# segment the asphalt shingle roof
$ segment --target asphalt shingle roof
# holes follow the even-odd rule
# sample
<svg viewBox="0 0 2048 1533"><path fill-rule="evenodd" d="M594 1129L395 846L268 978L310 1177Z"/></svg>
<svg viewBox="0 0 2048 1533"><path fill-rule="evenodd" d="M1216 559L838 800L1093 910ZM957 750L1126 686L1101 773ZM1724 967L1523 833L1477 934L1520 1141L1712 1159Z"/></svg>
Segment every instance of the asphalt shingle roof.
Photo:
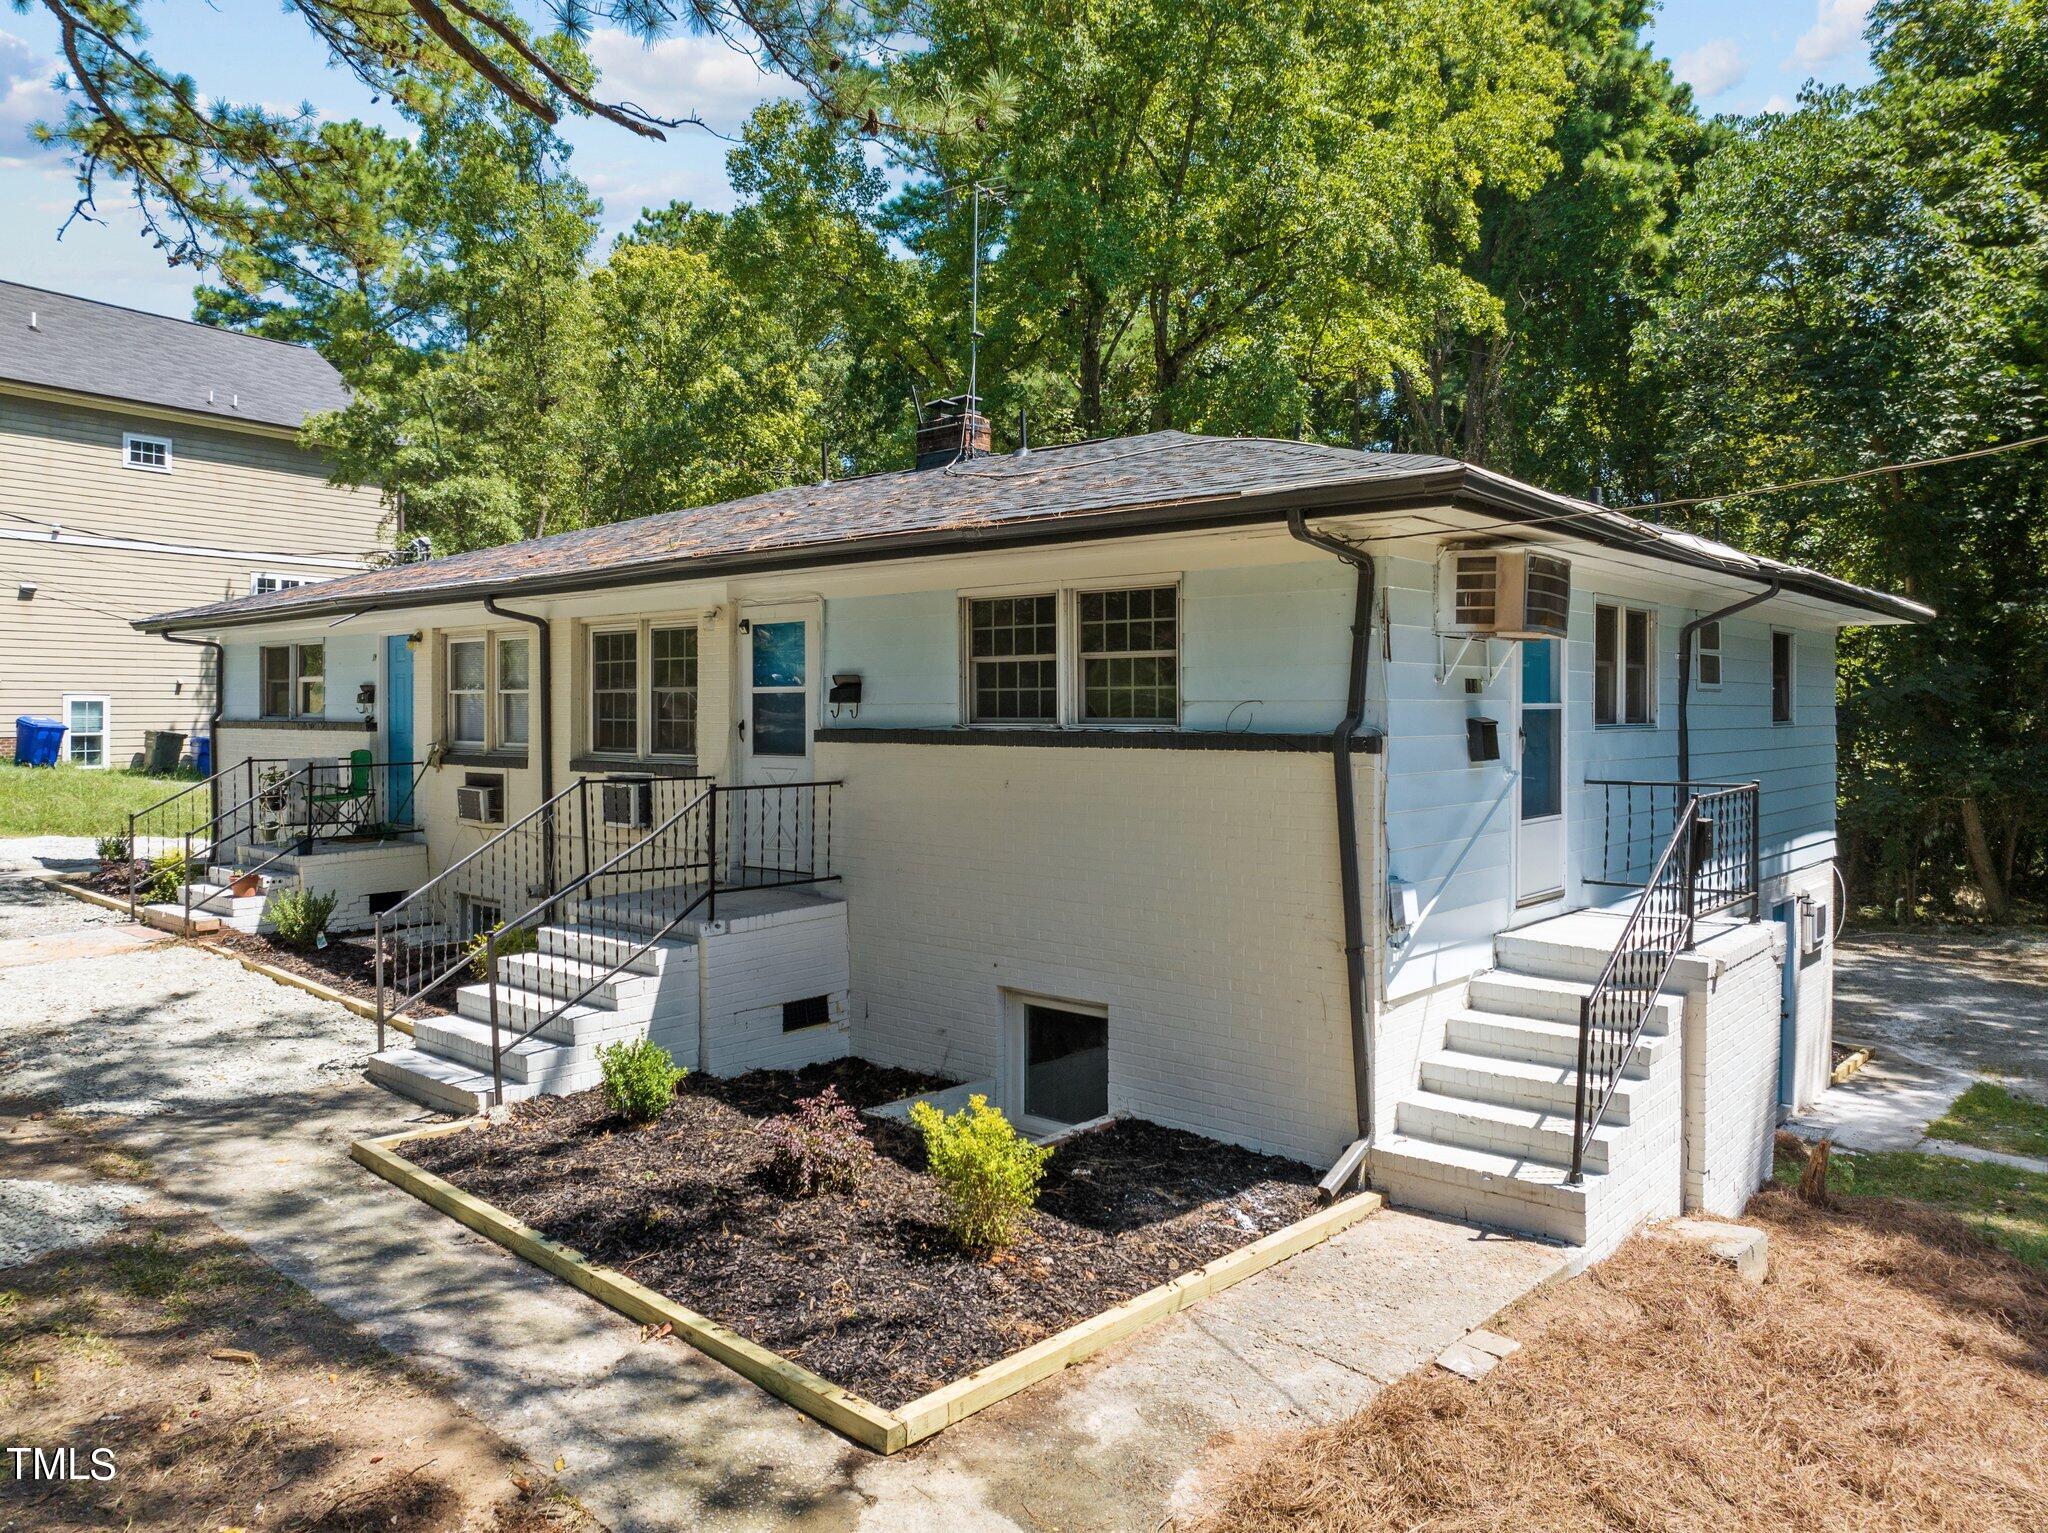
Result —
<svg viewBox="0 0 2048 1533"><path fill-rule="evenodd" d="M297 429L310 414L342 408L349 398L338 372L316 352L307 348L0 280L0 380L217 417Z"/></svg>
<svg viewBox="0 0 2048 1533"><path fill-rule="evenodd" d="M1462 499L1527 520L1569 521L1569 531L1662 554L1681 563L1767 577L1792 569L1433 455L1372 453L1297 441L1197 436L1168 431L980 458L942 468L900 471L771 491L736 500L353 575L300 588L163 614L140 625L156 630L391 607L591 587L849 557L990 546L1014 536L1074 534L1145 530L1163 516L1220 522L1276 519L1291 504L1333 511L1402 495L1435 505ZM1858 588L1803 570L1800 579L1830 599L1855 601ZM1896 616L1914 615L1896 599L1863 592Z"/></svg>

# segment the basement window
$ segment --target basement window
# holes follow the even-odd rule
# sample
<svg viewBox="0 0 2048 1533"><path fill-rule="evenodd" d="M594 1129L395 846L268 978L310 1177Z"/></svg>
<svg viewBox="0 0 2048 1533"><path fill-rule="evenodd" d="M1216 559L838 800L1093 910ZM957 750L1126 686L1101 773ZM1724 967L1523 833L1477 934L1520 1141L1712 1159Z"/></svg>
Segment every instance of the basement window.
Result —
<svg viewBox="0 0 2048 1533"><path fill-rule="evenodd" d="M817 995L782 1003L782 1031L786 1033L828 1024L830 1020L829 996Z"/></svg>

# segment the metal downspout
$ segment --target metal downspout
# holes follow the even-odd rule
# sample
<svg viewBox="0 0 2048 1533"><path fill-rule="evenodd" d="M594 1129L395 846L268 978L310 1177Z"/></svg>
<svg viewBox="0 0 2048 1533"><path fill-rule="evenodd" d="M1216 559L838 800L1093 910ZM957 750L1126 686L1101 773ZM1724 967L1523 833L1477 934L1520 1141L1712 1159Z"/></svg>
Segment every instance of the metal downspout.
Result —
<svg viewBox="0 0 2048 1533"><path fill-rule="evenodd" d="M1358 1147L1369 1141L1372 1129L1372 1057L1366 970L1366 936L1359 859L1359 835L1353 760L1355 744L1365 714L1375 571L1371 557L1336 538L1307 527L1304 513L1296 509L1287 516L1291 536L1341 559L1357 571L1347 687L1347 711L1331 737L1335 787ZM1362 1158L1346 1152L1353 1174Z"/></svg>
<svg viewBox="0 0 2048 1533"><path fill-rule="evenodd" d="M1706 624L1715 623L1772 599L1782 591L1782 581L1774 578L1764 591L1692 620L1680 629L1677 743L1677 780L1682 784L1690 784L1689 692L1693 670L1692 654L1695 635Z"/></svg>
<svg viewBox="0 0 2048 1533"><path fill-rule="evenodd" d="M189 638L166 632L161 636L168 642L212 650L214 665L213 689L214 695L208 719L209 750L212 755L208 777L215 777L221 768L217 758L219 750L219 726L224 710L225 682L225 660L224 647L220 640ZM209 828L216 823L220 814L218 783L213 783L208 790Z"/></svg>
<svg viewBox="0 0 2048 1533"><path fill-rule="evenodd" d="M551 629L549 620L535 615L510 610L499 605L496 597L486 597L482 603L484 610L493 615L526 623L535 627L539 650L538 674L540 694L537 728L540 759L540 797L544 804L554 797L552 708L553 702Z"/></svg>

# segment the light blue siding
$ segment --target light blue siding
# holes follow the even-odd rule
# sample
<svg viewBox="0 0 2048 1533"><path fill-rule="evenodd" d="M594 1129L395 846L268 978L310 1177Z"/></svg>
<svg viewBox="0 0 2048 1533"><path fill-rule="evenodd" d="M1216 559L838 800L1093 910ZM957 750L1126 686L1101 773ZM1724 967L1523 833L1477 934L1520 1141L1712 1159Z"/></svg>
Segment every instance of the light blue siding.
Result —
<svg viewBox="0 0 2048 1533"><path fill-rule="evenodd" d="M358 723L363 715L356 705L357 688L363 683L378 680L378 637L367 633L323 637L326 682L323 718ZM225 642L223 650L223 717L227 722L260 717L260 642Z"/></svg>
<svg viewBox="0 0 2048 1533"><path fill-rule="evenodd" d="M824 633L825 667L828 674L857 673L863 678L863 699L858 724L900 727L945 727L960 723L959 601L952 592L925 592L831 599L825 605Z"/></svg>
<svg viewBox="0 0 2048 1533"><path fill-rule="evenodd" d="M1418 560L1382 562L1392 654L1382 673L1388 738L1386 830L1389 874L1418 888L1423 918L1389 956L1390 994L1407 995L1488 966L1494 933L1515 923L1515 679L1513 646L1495 643L1494 656L1509 662L1481 693L1467 693L1464 678L1484 675L1476 644L1470 662L1439 687L1431 566ZM1567 906L1619 902L1627 893L1582 882L1598 872L1604 802L1588 779L1675 779L1679 629L1700 612L1644 597L1625 578L1576 570L1566 652ZM1693 779L1761 782L1761 871L1766 880L1829 860L1835 851L1834 634L1826 629L1797 630L1795 722L1773 726L1770 719L1770 617L1750 614L1723 623L1723 686L1691 693ZM1592 715L1594 605L1607 599L1654 610L1657 708L1654 726L1595 728ZM1502 761L1474 765L1467 759L1466 718L1489 715L1501 725Z"/></svg>
<svg viewBox="0 0 2048 1533"><path fill-rule="evenodd" d="M1181 581L1181 675L1184 728L1306 732L1328 732L1342 718L1353 585L1350 570L1331 559L1317 562L1189 571ZM825 614L826 669L831 673L859 673L863 679L862 726L945 727L962 723L960 600L955 592L926 592L829 599Z"/></svg>

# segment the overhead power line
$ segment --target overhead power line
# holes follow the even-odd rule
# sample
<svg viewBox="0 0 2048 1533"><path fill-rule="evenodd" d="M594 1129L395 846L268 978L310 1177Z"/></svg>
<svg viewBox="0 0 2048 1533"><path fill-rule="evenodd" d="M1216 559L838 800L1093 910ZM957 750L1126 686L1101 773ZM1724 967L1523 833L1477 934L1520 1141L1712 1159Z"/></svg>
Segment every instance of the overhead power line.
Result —
<svg viewBox="0 0 2048 1533"><path fill-rule="evenodd" d="M1858 480L1870 477L1950 464L2026 449L2048 443L2048 433L2016 441L1937 457L1878 466L1836 475L1820 476L1724 493L1635 504L1617 508L1631 513L1687 507Z"/></svg>

